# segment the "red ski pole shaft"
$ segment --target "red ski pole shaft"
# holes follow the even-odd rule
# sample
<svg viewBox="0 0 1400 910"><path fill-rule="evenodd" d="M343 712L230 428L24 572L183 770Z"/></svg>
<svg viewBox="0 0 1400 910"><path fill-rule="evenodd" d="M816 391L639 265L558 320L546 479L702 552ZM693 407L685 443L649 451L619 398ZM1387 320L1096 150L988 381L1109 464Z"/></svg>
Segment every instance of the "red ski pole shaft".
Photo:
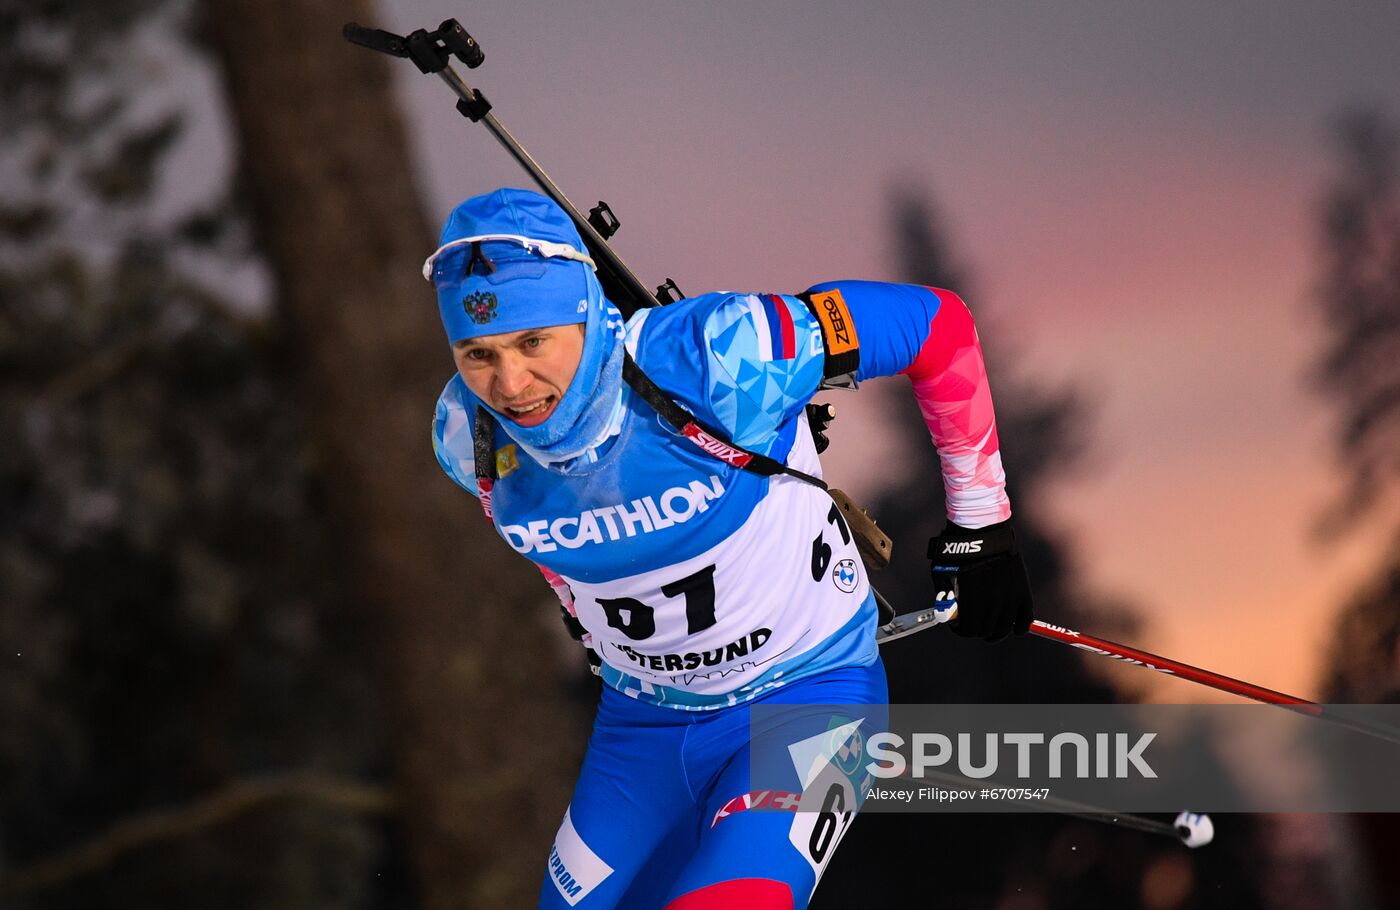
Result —
<svg viewBox="0 0 1400 910"><path fill-rule="evenodd" d="M1321 713L1314 702L1227 676L1125 645L1035 619L1031 624L1030 632L1038 636L1069 644L1075 647L1187 679L1197 683L1269 704L1296 707L1302 706L1302 713L1317 715Z"/></svg>
<svg viewBox="0 0 1400 910"><path fill-rule="evenodd" d="M1314 702L1197 667L1135 648L1041 621L1034 620L1029 631L1038 636L1069 644L1077 648L1180 677L1210 687L1265 703L1280 706L1349 730L1400 745L1400 730L1327 711L1324 707Z"/></svg>
<svg viewBox="0 0 1400 910"><path fill-rule="evenodd" d="M1400 729L1329 711L1317 703L1122 644L1035 619L1029 629L1032 634L1135 665L1180 677L1215 689L1287 709L1328 722L1334 725L1396 744L1400 744ZM936 624L930 621L932 609L923 614L910 614L916 617L916 623L909 628L887 637L893 639ZM876 596L886 611L893 611L877 592ZM884 629L896 625L892 620ZM957 615L955 606L952 617Z"/></svg>
<svg viewBox="0 0 1400 910"><path fill-rule="evenodd" d="M1280 707L1400 746L1400 728L1328 710L1317 703L1122 644L1042 621L1032 621L1029 631L1036 635L1131 664L1176 676L1222 691ZM900 615L876 590L872 589L881 611L881 621L876 642L886 643L941 624L957 617L957 607L953 607L950 618L940 620L931 607Z"/></svg>
<svg viewBox="0 0 1400 910"><path fill-rule="evenodd" d="M1322 716L1322 709L1314 702L1197 667L1156 654L1039 620L1033 620L1028 630L1033 634L1128 663L1180 677L1216 689L1270 704L1288 707L1313 716ZM957 619L957 609L954 605L950 619ZM876 592L877 601L885 602Z"/></svg>

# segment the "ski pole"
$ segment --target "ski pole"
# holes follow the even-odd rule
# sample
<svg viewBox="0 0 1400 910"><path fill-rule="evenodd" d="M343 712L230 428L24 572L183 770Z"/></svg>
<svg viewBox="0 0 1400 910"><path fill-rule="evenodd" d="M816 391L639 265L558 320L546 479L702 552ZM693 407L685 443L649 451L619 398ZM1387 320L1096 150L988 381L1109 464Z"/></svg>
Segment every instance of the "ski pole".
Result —
<svg viewBox="0 0 1400 910"><path fill-rule="evenodd" d="M1185 679L1199 684L1264 703L1279 706L1360 733L1400 745L1400 731L1327 711L1325 707L1309 700L1241 680L1126 645L1035 619L1029 629L1032 634L1127 663ZM877 642L881 644L901 638L937 624L933 607L884 619L895 611L877 591L875 597L881 609L883 623L877 631Z"/></svg>
<svg viewBox="0 0 1400 910"><path fill-rule="evenodd" d="M1349 730L1400 745L1400 731L1331 712L1318 703L1118 643L1041 621L1032 621L1031 632L1041 637L1068 644L1080 649L1189 680L1218 690L1289 709L1295 712L1320 719Z"/></svg>
<svg viewBox="0 0 1400 910"><path fill-rule="evenodd" d="M1047 795L1042 798L1025 802L1026 807L1032 811L1047 812L1120 827L1177 840L1189 847L1196 848L1210 843L1214 836L1213 822L1207 814L1183 811L1170 823L1136 814L1111 812L1102 808L1064 798ZM978 782L954 773L926 769L917 777L906 775L910 780L937 782L956 787L971 785L976 786Z"/></svg>
<svg viewBox="0 0 1400 910"><path fill-rule="evenodd" d="M1210 843L1214 836L1213 822L1208 815L1201 813L1182 812L1170 823L1137 815L1122 813L1116 814L1091 811L1078 811L1062 808L1053 810L1059 814L1171 838L1176 840L1193 849Z"/></svg>
<svg viewBox="0 0 1400 910"><path fill-rule="evenodd" d="M1030 626L1030 633L1087 651L1160 672L1181 677L1206 686L1266 703L1291 707L1304 707L1304 713L1314 714L1318 706L1313 702L1177 661L1132 647L1038 620L1033 620ZM896 616L880 627L877 639L881 644L901 638L937 624L933 607ZM887 616L894 611L883 596L875 593L876 600ZM951 620L958 615L954 607Z"/></svg>
<svg viewBox="0 0 1400 910"><path fill-rule="evenodd" d="M1316 706L1314 702L1148 652L1036 619L1031 624L1031 632L1038 636L1067 644L1080 649L1167 674L1177 676L1206 686L1265 703L1289 707ZM1303 713L1318 713L1308 708Z"/></svg>

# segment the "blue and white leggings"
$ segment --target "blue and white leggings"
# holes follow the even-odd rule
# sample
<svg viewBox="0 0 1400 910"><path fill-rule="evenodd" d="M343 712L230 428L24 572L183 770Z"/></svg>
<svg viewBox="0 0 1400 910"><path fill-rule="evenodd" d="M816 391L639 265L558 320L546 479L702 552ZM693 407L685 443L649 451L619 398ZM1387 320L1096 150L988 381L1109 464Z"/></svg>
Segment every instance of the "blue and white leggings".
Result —
<svg viewBox="0 0 1400 910"><path fill-rule="evenodd" d="M781 687L754 702L711 711L683 711L640 702L605 687L578 782L550 853L539 908L707 910L742 907L752 910L799 910L806 907L822 873L853 818L866 784L862 742L884 728L888 696L883 663L877 658L872 665L834 669ZM759 733L750 733L751 705L861 705L853 711L786 710ZM823 758L800 772L797 765L808 760L799 743L829 743ZM764 708L755 716L760 723L770 716Z"/></svg>

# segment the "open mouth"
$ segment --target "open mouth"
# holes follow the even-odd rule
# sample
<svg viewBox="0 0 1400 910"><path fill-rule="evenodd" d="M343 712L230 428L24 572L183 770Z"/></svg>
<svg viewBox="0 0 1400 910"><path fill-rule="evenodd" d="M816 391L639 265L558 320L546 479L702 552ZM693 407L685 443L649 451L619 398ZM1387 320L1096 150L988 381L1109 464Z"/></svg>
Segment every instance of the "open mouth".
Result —
<svg viewBox="0 0 1400 910"><path fill-rule="evenodd" d="M530 404L518 407L508 405L505 409L506 414L519 423L526 425L533 425L543 421L552 411L556 400L555 396L551 395Z"/></svg>

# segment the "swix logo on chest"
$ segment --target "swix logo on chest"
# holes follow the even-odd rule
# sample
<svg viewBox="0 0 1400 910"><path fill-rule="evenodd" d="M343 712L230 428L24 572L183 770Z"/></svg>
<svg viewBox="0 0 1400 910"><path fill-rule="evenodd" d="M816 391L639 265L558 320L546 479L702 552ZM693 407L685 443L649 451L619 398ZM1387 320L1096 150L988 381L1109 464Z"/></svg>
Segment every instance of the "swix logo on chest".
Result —
<svg viewBox="0 0 1400 910"><path fill-rule="evenodd" d="M710 502L724 496L725 490L719 475L711 475L708 484L697 480L686 485L669 488L659 494L561 516L500 526L500 532L513 549L522 554L552 552L559 548L576 549L590 543L599 544L656 532L687 522L710 507Z"/></svg>
<svg viewBox="0 0 1400 910"><path fill-rule="evenodd" d="M983 541L979 540L955 542L947 542L944 544L943 555L959 555L980 553Z"/></svg>
<svg viewBox="0 0 1400 910"><path fill-rule="evenodd" d="M691 422L683 428L682 433L693 442L709 454L737 467L742 468L750 462L753 456L747 452L715 438L698 427L695 423Z"/></svg>

